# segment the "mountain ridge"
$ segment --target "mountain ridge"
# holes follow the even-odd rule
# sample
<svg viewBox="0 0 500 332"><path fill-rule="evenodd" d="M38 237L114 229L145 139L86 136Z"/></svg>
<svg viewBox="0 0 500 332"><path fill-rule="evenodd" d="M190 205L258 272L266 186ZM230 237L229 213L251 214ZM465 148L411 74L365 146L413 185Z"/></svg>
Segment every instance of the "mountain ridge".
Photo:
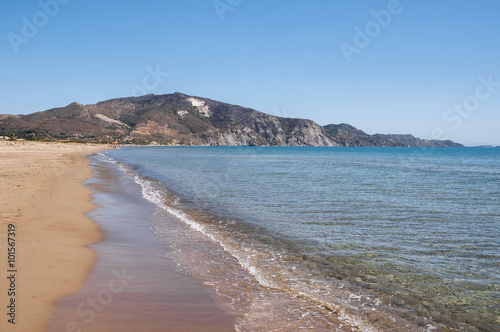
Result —
<svg viewBox="0 0 500 332"><path fill-rule="evenodd" d="M188 145L281 146L385 146L402 147L406 146L427 147L463 147L463 145L450 141L423 140L410 135L388 135L380 134L370 135L348 124L334 124L323 126L307 119L278 117L249 108L225 103L202 97L192 96L177 92L172 94L156 95L150 94L137 97L125 97L106 100L94 104L84 105L74 102L68 105L26 115L0 115L0 136L16 136L16 138L112 142L142 144Z"/></svg>

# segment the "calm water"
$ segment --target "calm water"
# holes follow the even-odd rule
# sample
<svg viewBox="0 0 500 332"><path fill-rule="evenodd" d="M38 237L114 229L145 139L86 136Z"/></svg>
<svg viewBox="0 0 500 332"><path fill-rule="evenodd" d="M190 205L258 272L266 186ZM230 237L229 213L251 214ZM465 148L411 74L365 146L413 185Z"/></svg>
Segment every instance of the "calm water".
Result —
<svg viewBox="0 0 500 332"><path fill-rule="evenodd" d="M119 163L124 172L142 186L143 195L164 212L151 216L152 229L164 240L167 256L178 262L180 271L199 277L207 284L215 288L230 309L242 315L236 328L243 331L255 329L296 330L300 329L358 331L500 331L500 149L338 148L244 147L128 147L103 153L99 158L111 158Z"/></svg>

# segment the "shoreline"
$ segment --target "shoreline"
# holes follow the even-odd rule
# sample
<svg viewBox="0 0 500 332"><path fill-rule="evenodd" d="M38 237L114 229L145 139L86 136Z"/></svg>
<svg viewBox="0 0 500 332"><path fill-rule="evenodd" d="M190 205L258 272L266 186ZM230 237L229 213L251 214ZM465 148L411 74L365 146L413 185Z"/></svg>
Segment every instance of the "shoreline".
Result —
<svg viewBox="0 0 500 332"><path fill-rule="evenodd" d="M49 331L137 331L141 330L154 331L234 331L234 316L227 314L216 299L210 287L203 286L198 279L178 273L174 262L165 257L169 250L150 228L151 217L159 212L156 206L143 198L140 186L132 179L124 175L117 165L103 160L98 156L89 157L94 176L85 182L85 186L94 192L92 201L98 206L87 215L99 225L103 235L102 240L89 246L97 253L98 259L81 290L58 300L58 304L50 319Z"/></svg>
<svg viewBox="0 0 500 332"><path fill-rule="evenodd" d="M165 259L165 247L145 225L128 234L132 238L123 241L119 227L116 237L105 224L109 221L116 222L111 212L99 223L97 210L102 206L93 202L98 190L107 195L116 184L113 179L99 189L88 184L97 179L88 156L102 150L108 150L109 146L65 143L0 142L0 183L2 190L0 248L5 254L2 264L4 273L13 271L14 279L1 278L0 289L3 294L0 298L3 313L0 322L0 331L65 331L80 330L104 331L117 330L124 331L142 329L164 331L197 331L201 329L216 331L234 331L234 317L226 313L214 298L210 289L194 278L177 273L175 264ZM80 305L91 295L99 301L106 301L106 311L92 311L97 318L89 316L92 307ZM141 254L125 250L132 242L147 249ZM7 265L7 248L15 247L11 268ZM142 242L135 242L134 236L142 232ZM108 303L102 294L114 297ZM129 188L123 187L120 192L127 192ZM117 211L122 210L123 205L118 205ZM11 247L11 237L16 239ZM13 309L7 307L12 301Z"/></svg>
<svg viewBox="0 0 500 332"><path fill-rule="evenodd" d="M136 157L130 160L115 157L125 151L110 151L111 164L117 164L126 177L134 180L141 188L143 198L154 205L159 212L151 217L153 231L167 249L166 257L177 264L177 271L185 275L193 276L213 291L216 302L223 305L224 311L236 319L234 327L238 331L259 331L280 330L299 331L305 328L320 331L359 331L355 326L339 317L345 315L335 310L330 310L319 301L301 296L287 288L279 289L267 283L258 266L255 270L245 254L251 252L246 248L244 253L238 249L240 244L244 246L249 243L240 237L234 238L238 231L221 232L216 226L210 225L210 215L206 210L177 205L179 197L169 191L164 183L154 177L149 177L147 161L141 173L137 160L148 159L137 150L131 154ZM176 172L176 165L169 165L172 172ZM223 223L225 218L216 218ZM180 156L173 155L172 158L176 159ZM258 255L258 251L250 250ZM276 271L277 275L283 271Z"/></svg>
<svg viewBox="0 0 500 332"><path fill-rule="evenodd" d="M56 305L57 300L82 288L86 279L97 259L96 253L87 246L100 240L102 236L99 226L85 214L96 207L91 201L91 191L83 186L82 182L92 176L86 156L108 148L104 145L71 144L26 142L1 142L0 147L0 182L3 190L1 207L2 211L2 228L0 232L0 240L2 252L7 252L7 235L8 225L14 225L15 233L15 244L8 248L15 248L12 265L8 267L6 258L1 260L5 272L12 271L13 279L2 278L0 284L3 313L0 322L0 331L9 330L38 331L47 330L50 316ZM13 302L16 307L5 308Z"/></svg>

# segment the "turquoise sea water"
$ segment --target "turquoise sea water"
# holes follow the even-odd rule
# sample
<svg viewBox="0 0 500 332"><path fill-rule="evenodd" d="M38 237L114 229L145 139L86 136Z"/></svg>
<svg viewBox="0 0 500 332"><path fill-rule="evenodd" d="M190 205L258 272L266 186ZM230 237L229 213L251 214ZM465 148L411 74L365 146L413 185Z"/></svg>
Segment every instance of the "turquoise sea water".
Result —
<svg viewBox="0 0 500 332"><path fill-rule="evenodd" d="M329 320L339 319L343 330L380 331L500 331L500 149L338 148L246 147L127 147L102 153L99 158L110 158L120 164L123 171L141 184L144 196L175 218L168 218L160 214L151 217L152 229L166 242L166 255L177 261L182 272L198 276L217 291L232 309L245 314L236 329L248 330L269 318L266 314L280 315L290 326L329 330Z"/></svg>

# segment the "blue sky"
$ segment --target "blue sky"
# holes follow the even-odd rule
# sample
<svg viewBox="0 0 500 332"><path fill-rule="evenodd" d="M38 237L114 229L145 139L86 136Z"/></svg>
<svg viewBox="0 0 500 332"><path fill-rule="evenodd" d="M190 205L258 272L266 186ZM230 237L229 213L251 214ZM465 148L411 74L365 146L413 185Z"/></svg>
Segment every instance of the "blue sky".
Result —
<svg viewBox="0 0 500 332"><path fill-rule="evenodd" d="M87 104L118 97L147 93L162 94L176 91L249 107L274 115L312 119L322 125L333 123L349 123L369 133L410 133L423 138L451 139L464 144L500 144L500 0L435 1L431 0L376 0L366 1L344 0L187 0L177 1L155 0L134 1L128 0L27 0L2 2L0 16L0 113L25 114L66 105L74 101Z"/></svg>

